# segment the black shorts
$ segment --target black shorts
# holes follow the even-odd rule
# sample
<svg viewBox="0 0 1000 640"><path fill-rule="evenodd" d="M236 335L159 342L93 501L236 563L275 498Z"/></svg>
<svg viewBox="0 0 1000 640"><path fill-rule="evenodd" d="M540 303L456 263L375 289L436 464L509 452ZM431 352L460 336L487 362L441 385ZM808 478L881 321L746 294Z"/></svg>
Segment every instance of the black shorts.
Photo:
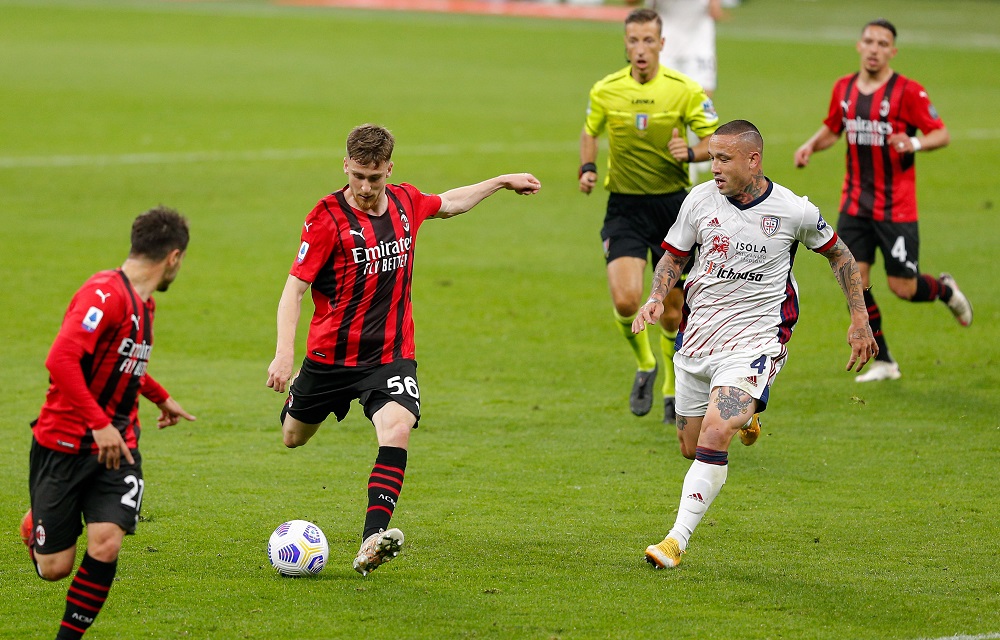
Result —
<svg viewBox="0 0 1000 640"><path fill-rule="evenodd" d="M872 219L840 214L836 231L857 261L874 265L876 248L880 250L884 257L886 275L903 278L916 278L920 274L918 265L919 249L918 222L904 223L876 221Z"/></svg>
<svg viewBox="0 0 1000 640"><path fill-rule="evenodd" d="M659 195L630 195L614 193L609 194L606 214L601 232L606 263L621 257L634 257L649 261L655 266L665 252L662 245L668 231L675 221L687 192L681 191Z"/></svg>
<svg viewBox="0 0 1000 640"><path fill-rule="evenodd" d="M305 358L299 373L291 385L284 409L295 419L306 424L320 424L333 412L340 422L348 414L351 402L356 399L364 408L365 414L370 421L375 413L389 402L396 402L412 413L420 421L420 395L416 375L417 364L414 360L404 359L381 365L353 367L320 363Z"/></svg>
<svg viewBox="0 0 1000 640"><path fill-rule="evenodd" d="M99 463L97 454L68 454L41 446L33 439L30 454L29 486L34 527L36 531L35 552L42 555L56 553L75 546L83 529L81 519L87 523L105 522L117 524L128 534L134 534L139 517L144 486L140 455L137 449L130 450L136 463L132 466L123 458L119 469L107 469L104 463Z"/></svg>

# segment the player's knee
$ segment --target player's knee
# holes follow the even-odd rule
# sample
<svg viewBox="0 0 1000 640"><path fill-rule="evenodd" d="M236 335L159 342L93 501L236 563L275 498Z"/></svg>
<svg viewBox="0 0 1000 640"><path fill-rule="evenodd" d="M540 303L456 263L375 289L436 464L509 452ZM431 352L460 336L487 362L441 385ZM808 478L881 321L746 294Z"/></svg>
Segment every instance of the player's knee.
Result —
<svg viewBox="0 0 1000 640"><path fill-rule="evenodd" d="M663 314L660 319L660 324L663 329L671 334L674 334L678 331L682 316L681 312L670 308L672 309L665 309Z"/></svg>
<svg viewBox="0 0 1000 640"><path fill-rule="evenodd" d="M681 454L685 458L690 460L694 460L696 456L696 447L691 447L687 445L684 441L681 441L679 446Z"/></svg>
<svg viewBox="0 0 1000 640"><path fill-rule="evenodd" d="M399 420L391 423L384 428L380 437L380 445L385 446L390 446L402 448L407 448L410 434L412 430L412 424L405 420Z"/></svg>
<svg viewBox="0 0 1000 640"><path fill-rule="evenodd" d="M624 318L628 318L637 314L640 305L638 300L630 296L615 296L613 299L613 304L618 315Z"/></svg>
<svg viewBox="0 0 1000 640"><path fill-rule="evenodd" d="M916 293L917 288L916 278L912 279L890 279L888 283L890 289L894 295L903 300L911 300Z"/></svg>
<svg viewBox="0 0 1000 640"><path fill-rule="evenodd" d="M288 448L295 448L306 444L308 439L290 429L283 429L283 444Z"/></svg>
<svg viewBox="0 0 1000 640"><path fill-rule="evenodd" d="M105 563L110 563L116 561L120 552L122 542L118 539L109 539L98 542L93 542L88 544L87 554L96 560Z"/></svg>
<svg viewBox="0 0 1000 640"><path fill-rule="evenodd" d="M37 573L41 579L52 582L61 580L67 577L71 574L73 567L73 560L65 561L59 559L51 560L46 560L44 556L36 555L37 569Z"/></svg>

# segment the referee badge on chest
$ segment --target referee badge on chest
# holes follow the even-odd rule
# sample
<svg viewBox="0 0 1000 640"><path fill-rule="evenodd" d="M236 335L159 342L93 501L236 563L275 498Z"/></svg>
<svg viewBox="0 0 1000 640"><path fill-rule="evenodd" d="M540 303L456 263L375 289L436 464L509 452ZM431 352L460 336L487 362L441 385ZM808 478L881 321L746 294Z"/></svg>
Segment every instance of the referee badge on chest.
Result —
<svg viewBox="0 0 1000 640"><path fill-rule="evenodd" d="M635 126L638 131L645 131L648 129L649 121L649 115L644 113L640 113L635 115Z"/></svg>
<svg viewBox="0 0 1000 640"><path fill-rule="evenodd" d="M763 216L761 219L761 228L763 232L767 237L771 237L776 233L780 226L780 221L778 217L774 216Z"/></svg>

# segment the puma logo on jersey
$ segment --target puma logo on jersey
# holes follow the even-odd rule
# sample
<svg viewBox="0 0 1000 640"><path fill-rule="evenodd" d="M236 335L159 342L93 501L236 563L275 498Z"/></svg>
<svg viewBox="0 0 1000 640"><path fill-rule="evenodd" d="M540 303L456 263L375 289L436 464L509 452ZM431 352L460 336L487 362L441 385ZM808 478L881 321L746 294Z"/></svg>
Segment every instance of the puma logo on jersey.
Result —
<svg viewBox="0 0 1000 640"><path fill-rule="evenodd" d="M131 314L131 319L134 324L136 328L136 330L138 330L140 325L140 321L138 316L134 314Z"/></svg>
<svg viewBox="0 0 1000 640"><path fill-rule="evenodd" d="M360 237L363 241L365 239L364 237L363 230L356 230L352 229L348 232L352 235Z"/></svg>
<svg viewBox="0 0 1000 640"><path fill-rule="evenodd" d="M95 293L101 298L103 304L109 296L110 298L111 293L104 293L101 289L97 289Z"/></svg>
<svg viewBox="0 0 1000 640"><path fill-rule="evenodd" d="M306 232L309 232L310 228L314 223L304 223L304 227Z"/></svg>

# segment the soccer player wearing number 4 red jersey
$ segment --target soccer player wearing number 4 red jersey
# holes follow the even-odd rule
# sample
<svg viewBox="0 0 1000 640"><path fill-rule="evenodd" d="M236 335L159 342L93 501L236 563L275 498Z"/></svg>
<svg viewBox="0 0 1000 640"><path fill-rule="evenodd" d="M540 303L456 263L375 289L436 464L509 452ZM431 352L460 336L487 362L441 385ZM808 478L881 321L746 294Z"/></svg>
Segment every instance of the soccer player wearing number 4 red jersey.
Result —
<svg viewBox="0 0 1000 640"><path fill-rule="evenodd" d="M39 576L52 582L67 577L74 567L82 517L87 526L87 550L67 593L64 615L56 640L81 638L103 607L116 573L118 555L125 535L134 533L139 517L144 485L139 449L138 395L142 395L160 407L159 428L175 425L180 419L195 420L146 372L153 344L154 291L165 292L177 275L189 241L187 221L175 211L160 206L137 217L132 226L130 254L120 268L94 274L74 295L46 361L51 383L38 419L33 424L29 482L32 509L22 519L21 532Z"/></svg>
<svg viewBox="0 0 1000 640"><path fill-rule="evenodd" d="M532 174L507 174L435 195L427 194L408 184L386 184L392 172L393 135L382 127L369 124L354 128L348 136L344 170L349 184L321 200L306 218L301 234L301 244L278 304L276 354L268 369L267 387L288 395L280 416L285 446L292 448L304 445L332 412L340 421L347 415L351 401L357 399L374 426L379 449L368 483L368 500L361 545L352 566L363 576L399 554L403 540L402 531L388 526L399 497L405 473L409 437L420 416L420 394L417 381L410 291L416 233L424 220L462 214L503 188L523 195L536 194L542 185ZM315 308L307 339L307 353L298 374L292 379L295 333L304 294L310 287Z"/></svg>
<svg viewBox="0 0 1000 640"><path fill-rule="evenodd" d="M972 306L951 275L943 273L937 278L919 271L918 263L919 245L915 185L915 153L944 147L949 141L948 131L920 84L895 72L888 64L896 55L896 28L888 21L880 18L865 25L857 45L861 60L861 71L839 79L834 88L827 117L818 131L795 152L796 167L806 167L812 153L829 148L846 132L847 144L847 169L842 194L838 232L857 260L865 289L865 298L872 328L880 349L877 359L868 370L855 379L860 382L900 378L899 367L890 355L882 328L880 310L870 291L870 272L877 248L882 254L890 290L901 299L916 302L943 301L962 326L970 326L973 316Z"/></svg>

